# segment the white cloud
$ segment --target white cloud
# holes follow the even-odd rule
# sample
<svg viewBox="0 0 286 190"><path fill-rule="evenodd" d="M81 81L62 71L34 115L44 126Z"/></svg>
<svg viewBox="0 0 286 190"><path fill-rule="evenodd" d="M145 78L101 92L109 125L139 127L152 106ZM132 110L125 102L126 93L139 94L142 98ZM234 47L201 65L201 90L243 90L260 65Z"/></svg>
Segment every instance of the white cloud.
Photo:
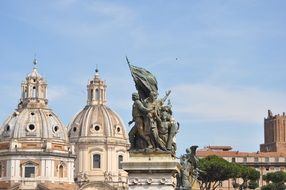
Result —
<svg viewBox="0 0 286 190"><path fill-rule="evenodd" d="M255 88L245 87L237 87L231 88L219 86L214 86L206 84L196 84L192 85L188 84L180 85L173 88L173 98L176 111L180 114L187 115L193 118L198 118L202 120L225 120L245 122L251 122L260 123L266 115L268 109L273 110L273 113L280 113L285 111L286 105L284 98L284 94L281 92L271 92Z"/></svg>

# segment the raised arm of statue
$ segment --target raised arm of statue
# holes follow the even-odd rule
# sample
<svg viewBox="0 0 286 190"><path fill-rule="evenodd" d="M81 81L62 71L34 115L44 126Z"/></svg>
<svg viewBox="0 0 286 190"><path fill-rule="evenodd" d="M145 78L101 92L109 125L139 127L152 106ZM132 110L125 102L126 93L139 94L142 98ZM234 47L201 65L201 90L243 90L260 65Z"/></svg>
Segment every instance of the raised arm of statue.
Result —
<svg viewBox="0 0 286 190"><path fill-rule="evenodd" d="M168 90L165 95L162 99L163 104L167 99L171 92L171 90Z"/></svg>

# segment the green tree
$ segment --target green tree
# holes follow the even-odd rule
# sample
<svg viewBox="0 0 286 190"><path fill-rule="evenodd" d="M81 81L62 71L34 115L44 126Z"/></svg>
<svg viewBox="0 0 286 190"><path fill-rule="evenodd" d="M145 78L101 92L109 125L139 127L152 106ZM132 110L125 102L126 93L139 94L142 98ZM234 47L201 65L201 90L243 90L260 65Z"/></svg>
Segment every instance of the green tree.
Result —
<svg viewBox="0 0 286 190"><path fill-rule="evenodd" d="M220 182L231 178L235 178L238 174L239 171L235 164L229 162L220 157L213 155L200 159L199 162L199 168L201 171L198 178L200 187L201 190L210 190L210 189L214 190L218 187Z"/></svg>
<svg viewBox="0 0 286 190"><path fill-rule="evenodd" d="M237 163L236 168L237 166L239 171L237 177L236 175L236 179L240 178L242 179L242 183L241 184L237 183L234 183L233 186L235 188L239 188L241 190L249 188L250 189L255 189L259 186L257 182L257 181L260 177L260 173L254 169L255 168L239 165Z"/></svg>
<svg viewBox="0 0 286 190"><path fill-rule="evenodd" d="M285 184L284 184L286 181L286 173L281 171L276 171L278 172L268 173L262 177L268 184L262 187L261 190L285 190L286 188Z"/></svg>

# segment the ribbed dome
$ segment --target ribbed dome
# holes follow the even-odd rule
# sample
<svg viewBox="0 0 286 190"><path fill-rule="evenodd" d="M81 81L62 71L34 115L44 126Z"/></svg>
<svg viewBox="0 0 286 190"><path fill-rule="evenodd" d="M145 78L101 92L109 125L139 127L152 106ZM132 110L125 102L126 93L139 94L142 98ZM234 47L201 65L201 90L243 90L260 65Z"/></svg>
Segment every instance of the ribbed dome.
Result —
<svg viewBox="0 0 286 190"><path fill-rule="evenodd" d="M0 130L2 137L0 140L4 141L12 138L17 140L32 139L34 140L39 139L52 139L55 141L68 142L67 132L65 127L56 115L49 109L32 109L26 108L18 112L14 112L3 124Z"/></svg>
<svg viewBox="0 0 286 190"><path fill-rule="evenodd" d="M126 135L125 130L123 123L118 115L108 107L104 105L88 105L81 111L76 115L72 121L69 126L69 133L71 141L76 139L79 137L91 137L95 136L100 137L114 137L127 139Z"/></svg>
<svg viewBox="0 0 286 190"><path fill-rule="evenodd" d="M113 111L105 105L107 101L106 98L106 85L104 81L100 79L99 73L97 69L94 78L90 80L87 86L87 104L84 109L77 114L71 122L69 126L69 136L71 141L75 142L77 138L82 137L105 137L103 138L112 137L120 138L125 140L127 140L127 136L125 132L125 128L123 123L119 116Z"/></svg>
<svg viewBox="0 0 286 190"><path fill-rule="evenodd" d="M5 141L9 139L24 140L47 140L52 139L52 141L64 142L68 142L67 130L59 119L48 106L47 91L47 84L42 76L38 72L36 68L36 60L34 60L34 67L31 73L27 75L26 80L22 82L21 87L22 90L20 102L16 110L3 124L0 130L0 141Z"/></svg>

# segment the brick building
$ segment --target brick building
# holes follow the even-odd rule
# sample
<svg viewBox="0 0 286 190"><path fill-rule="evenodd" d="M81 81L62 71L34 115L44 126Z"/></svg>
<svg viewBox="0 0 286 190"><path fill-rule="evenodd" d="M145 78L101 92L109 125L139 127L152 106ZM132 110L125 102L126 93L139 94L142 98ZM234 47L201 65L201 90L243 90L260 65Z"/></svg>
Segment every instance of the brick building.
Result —
<svg viewBox="0 0 286 190"><path fill-rule="evenodd" d="M202 158L211 155L216 155L221 157L230 162L234 162L243 165L252 167L259 171L261 175L259 182L259 188L267 183L262 179L262 176L269 172L282 171L286 171L286 136L285 123L286 117L284 112L282 115L273 115L269 109L268 112L268 116L264 120L264 144L260 144L260 151L254 152L247 152L233 151L231 146L208 146L204 148L197 151L198 157ZM221 182L220 185L219 190L230 190L234 189L232 186L233 180L232 179L225 181ZM198 189L197 184L194 189Z"/></svg>
<svg viewBox="0 0 286 190"><path fill-rule="evenodd" d="M286 129L285 122L286 118L285 113L284 111L282 115L279 114L274 116L270 110L268 110L268 114L267 118L264 119L264 144L260 144L260 151L263 152L286 152Z"/></svg>

